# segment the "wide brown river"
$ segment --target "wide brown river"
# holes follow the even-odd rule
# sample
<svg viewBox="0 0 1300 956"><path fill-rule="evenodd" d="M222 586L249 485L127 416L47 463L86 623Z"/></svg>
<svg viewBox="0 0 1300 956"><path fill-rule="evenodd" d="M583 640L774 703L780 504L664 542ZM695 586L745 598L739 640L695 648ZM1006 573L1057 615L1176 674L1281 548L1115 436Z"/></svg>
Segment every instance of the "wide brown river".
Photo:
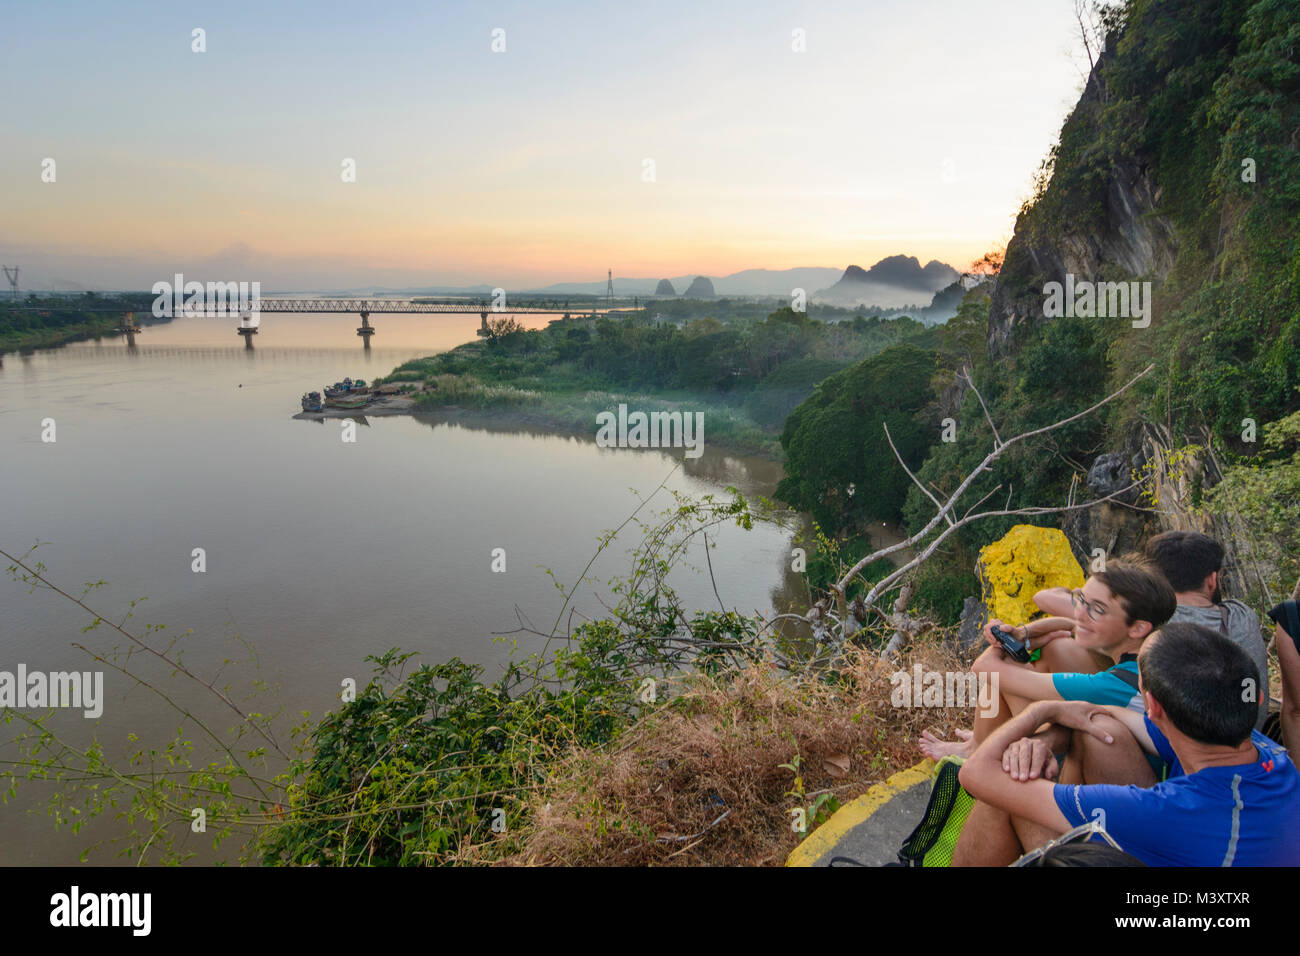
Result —
<svg viewBox="0 0 1300 956"><path fill-rule="evenodd" d="M510 650L493 636L517 628L516 608L547 630L562 602L547 567L567 586L576 580L597 548L599 534L620 524L667 476L670 490L721 495L729 484L750 495L770 495L782 474L778 464L705 447L704 457L682 461L681 452L597 448L593 434L574 437L495 427L487 430L410 417L371 418L357 427L355 443L342 442L339 423L294 420L301 393L348 376L370 379L406 360L473 340L478 316L378 316L372 350L362 350L355 316L264 315L253 351L246 351L229 318L183 318L147 328L132 347L118 337L2 358L0 380L0 549L22 556L34 543L49 580L79 597L87 582L106 582L83 598L95 611L137 633L161 624L148 638L160 647L177 638L186 665L242 699L261 680L271 687L254 709L285 712L282 724L335 707L344 677L363 686L371 671L363 656L400 646L432 664L455 655L498 674ZM68 744L83 748L96 736L110 755L123 754L128 733L165 743L179 720L157 697L72 644L105 656L128 641L103 625L83 635L91 616L48 589L30 590L7 575L0 576L0 671L104 670L103 714L97 721L61 710L54 720ZM717 592L726 606L749 613L787 604L800 585L789 572L791 532L763 525L747 532L732 526L710 535ZM0 864L73 863L90 844L113 839L121 825L104 817L76 836L43 813L50 785L27 782L0 811ZM595 616L603 582L626 572L635 535L601 555L575 604ZM719 606L709 575L686 569L673 579L689 609ZM231 718L185 681L154 667L158 680L224 728ZM15 726L0 727L0 761L13 760ZM107 842L89 862L120 862ZM490 569L495 548L505 549L506 573ZM194 837L199 862L212 859L211 847ZM194 571L194 550L202 548L207 570ZM52 418L55 442L41 440Z"/></svg>

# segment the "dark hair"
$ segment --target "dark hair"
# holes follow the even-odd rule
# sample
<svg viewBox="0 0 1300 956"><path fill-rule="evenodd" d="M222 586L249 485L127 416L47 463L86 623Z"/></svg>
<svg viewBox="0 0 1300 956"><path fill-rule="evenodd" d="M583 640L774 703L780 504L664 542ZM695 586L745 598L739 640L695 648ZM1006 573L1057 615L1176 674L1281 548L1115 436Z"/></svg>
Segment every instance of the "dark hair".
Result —
<svg viewBox="0 0 1300 956"><path fill-rule="evenodd" d="M1177 592L1185 592L1199 589L1208 575L1221 569L1225 551L1217 541L1203 534L1187 531L1169 531L1155 536L1148 541L1145 548L1146 554L1160 569Z"/></svg>
<svg viewBox="0 0 1300 956"><path fill-rule="evenodd" d="M1204 626L1185 622L1174 622L1161 627L1158 636L1145 642L1138 658L1142 687L1152 695L1165 711L1176 728L1193 740L1206 745L1237 746L1250 737L1259 713L1258 694L1269 692L1266 687L1259 687L1256 666L1245 650L1216 631ZM1256 684L1254 700L1245 700L1243 690L1248 679Z"/></svg>
<svg viewBox="0 0 1300 956"><path fill-rule="evenodd" d="M1029 867L1146 867L1146 863L1135 857L1104 843L1087 842L1058 846L1046 851L1042 856L1023 865Z"/></svg>
<svg viewBox="0 0 1300 956"><path fill-rule="evenodd" d="M1128 555L1124 559L1109 562L1104 570L1091 575L1100 581L1119 599L1126 615L1126 623L1130 625L1139 620L1150 622L1153 631L1159 628L1173 616L1177 607L1177 599L1173 588L1158 568L1138 555Z"/></svg>

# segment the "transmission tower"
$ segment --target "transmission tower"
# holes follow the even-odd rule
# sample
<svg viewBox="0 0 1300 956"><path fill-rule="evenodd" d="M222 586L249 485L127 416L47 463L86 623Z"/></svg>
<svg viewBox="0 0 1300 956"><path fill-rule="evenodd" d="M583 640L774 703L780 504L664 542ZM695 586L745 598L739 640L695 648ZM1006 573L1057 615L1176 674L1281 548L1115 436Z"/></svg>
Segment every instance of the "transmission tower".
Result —
<svg viewBox="0 0 1300 956"><path fill-rule="evenodd" d="M607 304L607 308L611 308L614 294L612 279L612 268L608 272L606 294Z"/></svg>
<svg viewBox="0 0 1300 956"><path fill-rule="evenodd" d="M18 279L20 268L16 266L12 268L5 266L0 266L3 270L11 288L11 293L14 298L18 297L19 288Z"/></svg>

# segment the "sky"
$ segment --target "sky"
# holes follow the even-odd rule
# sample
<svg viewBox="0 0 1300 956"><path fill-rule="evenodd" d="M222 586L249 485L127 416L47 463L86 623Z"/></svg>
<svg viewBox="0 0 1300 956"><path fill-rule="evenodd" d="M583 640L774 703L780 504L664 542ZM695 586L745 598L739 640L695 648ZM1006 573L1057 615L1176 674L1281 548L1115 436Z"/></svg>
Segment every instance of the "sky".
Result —
<svg viewBox="0 0 1300 956"><path fill-rule="evenodd" d="M0 124L0 261L21 267L23 288L143 289L178 272L202 281L260 281L264 291L486 284L514 289L623 276L723 275L746 268L869 265L894 253L963 266L1009 239L1017 212L1081 89L1087 67L1071 0L911 0L584 3L298 2L223 0L218 3L9 0L0 34L0 73L8 94Z"/></svg>

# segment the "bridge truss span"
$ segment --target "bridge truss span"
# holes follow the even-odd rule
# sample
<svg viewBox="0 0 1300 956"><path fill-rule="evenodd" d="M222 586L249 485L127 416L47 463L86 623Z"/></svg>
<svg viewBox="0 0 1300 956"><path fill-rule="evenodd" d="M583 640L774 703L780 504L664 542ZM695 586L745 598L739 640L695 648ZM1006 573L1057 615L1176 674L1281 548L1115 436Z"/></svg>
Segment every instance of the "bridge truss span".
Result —
<svg viewBox="0 0 1300 956"><path fill-rule="evenodd" d="M403 314L453 313L466 314L519 314L523 313L566 314L577 311L590 311L594 308L592 304L550 300L523 300L512 302L507 300L499 304L489 300L420 301L381 299L308 298L263 298L258 301L258 309L262 314L278 313Z"/></svg>

